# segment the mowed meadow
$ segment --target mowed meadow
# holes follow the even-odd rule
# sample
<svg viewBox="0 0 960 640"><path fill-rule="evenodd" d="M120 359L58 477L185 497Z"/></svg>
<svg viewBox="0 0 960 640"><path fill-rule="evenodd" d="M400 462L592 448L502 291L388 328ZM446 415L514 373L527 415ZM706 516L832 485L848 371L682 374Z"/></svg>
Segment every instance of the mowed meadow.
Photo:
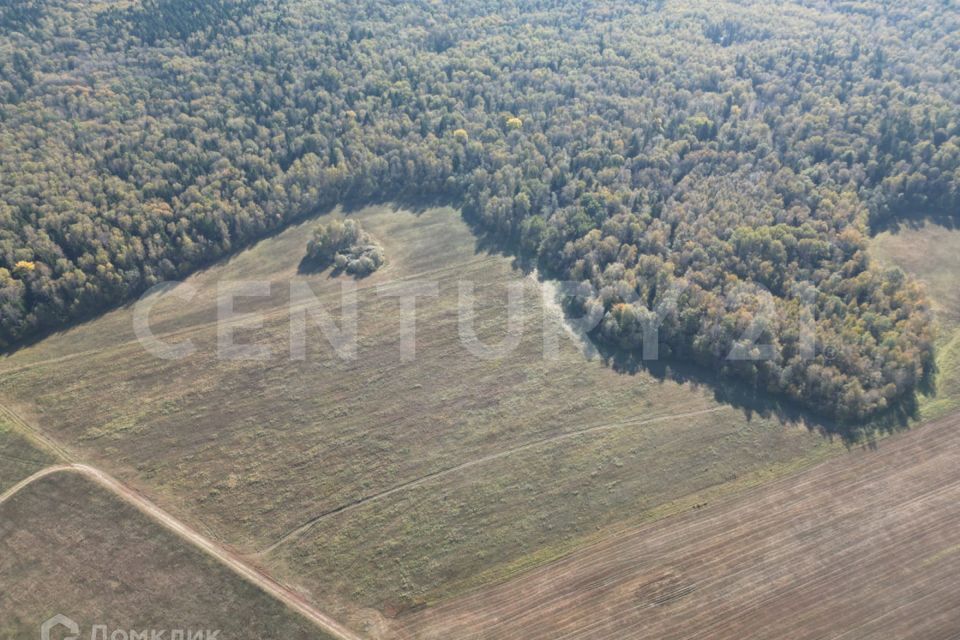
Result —
<svg viewBox="0 0 960 640"><path fill-rule="evenodd" d="M308 316L305 359L290 359L290 280L305 281L339 324L342 277L297 270L316 220L296 225L196 275L156 300L149 321L154 334L167 343L190 342L194 352L179 360L150 355L134 334L134 306L120 309L25 348L0 361L0 400L85 462L100 466L190 524L248 556L359 631L376 635L389 625L385 620L541 565L627 526L698 507L727 493L810 464L842 448L813 429L717 402L711 388L639 371L626 374L584 353L583 345L561 334L557 358L544 358L544 328L560 321L554 304L543 305L542 285L503 256L487 253L456 211L443 207L414 213L389 207L371 207L351 213L384 249L387 265L357 283L358 350L355 360L340 359ZM237 299L236 310L261 314L260 329L237 328L237 341L265 346L272 354L260 362L217 358L217 289L223 282L272 281L271 297ZM517 348L503 358L483 359L470 353L459 338L458 284L461 280L474 283L477 338L493 345L506 336L508 287L514 282L523 287L523 332ZM379 294L378 285L436 281L439 296L417 300L416 360L401 358L399 301Z"/></svg>

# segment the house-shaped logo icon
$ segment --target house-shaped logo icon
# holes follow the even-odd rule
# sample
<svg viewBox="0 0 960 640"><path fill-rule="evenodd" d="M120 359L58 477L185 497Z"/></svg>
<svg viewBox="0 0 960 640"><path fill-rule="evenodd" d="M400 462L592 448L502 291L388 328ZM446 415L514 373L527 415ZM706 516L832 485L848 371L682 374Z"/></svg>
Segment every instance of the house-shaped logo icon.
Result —
<svg viewBox="0 0 960 640"><path fill-rule="evenodd" d="M41 640L51 640L51 631L58 626L62 626L66 628L71 635L63 638L63 640L77 640L79 633L79 625L71 619L61 614L57 614L43 623L41 627Z"/></svg>

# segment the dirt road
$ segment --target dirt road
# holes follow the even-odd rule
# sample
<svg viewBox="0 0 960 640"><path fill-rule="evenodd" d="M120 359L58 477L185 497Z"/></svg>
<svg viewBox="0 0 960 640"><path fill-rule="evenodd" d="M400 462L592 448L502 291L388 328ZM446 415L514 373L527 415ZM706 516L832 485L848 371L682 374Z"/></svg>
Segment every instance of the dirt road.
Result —
<svg viewBox="0 0 960 640"><path fill-rule="evenodd" d="M71 465L55 465L43 469L20 481L8 489L0 495L0 505L2 505L9 499L26 487L39 480L50 475L66 471L72 470Z"/></svg>
<svg viewBox="0 0 960 640"><path fill-rule="evenodd" d="M11 499L24 488L45 477L58 473L78 473L91 480L134 507L153 520L217 559L235 572L310 620L327 633L340 640L363 640L359 636L313 607L301 596L249 564L240 557L181 522L141 495L102 471L85 464L74 463L51 466L36 473L21 481L0 495L0 505Z"/></svg>

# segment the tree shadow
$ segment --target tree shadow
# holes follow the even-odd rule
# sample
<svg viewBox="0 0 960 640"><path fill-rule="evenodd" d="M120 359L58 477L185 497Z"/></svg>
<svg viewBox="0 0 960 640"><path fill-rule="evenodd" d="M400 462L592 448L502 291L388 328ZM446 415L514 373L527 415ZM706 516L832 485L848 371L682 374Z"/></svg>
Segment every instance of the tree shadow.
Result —
<svg viewBox="0 0 960 640"><path fill-rule="evenodd" d="M671 357L646 360L639 358L636 353L609 346L601 341L591 339L593 345L606 367L626 375L634 375L643 372L661 382L670 381L699 389L709 389L716 401L741 410L748 421L756 418L775 419L782 424L789 423L798 424L829 439L839 437L847 448L858 446L874 446L877 435L892 433L908 429L919 417L919 402L917 393L909 394L882 412L863 420L842 420L816 411L791 399L756 387L741 379L725 377L718 372L695 363Z"/></svg>
<svg viewBox="0 0 960 640"><path fill-rule="evenodd" d="M373 206L383 206L391 208L394 212L403 211L419 216L432 209L443 207L459 208L462 204L461 200L449 196L424 194L411 191L398 193L392 195L373 198L347 198L338 205L345 214L355 213L365 208Z"/></svg>
<svg viewBox="0 0 960 640"><path fill-rule="evenodd" d="M710 388L716 401L742 410L747 420L759 417L801 424L830 438L841 437L847 446L872 444L876 435L907 429L919 416L918 392L926 396L936 396L935 370L926 373L916 392L905 397L881 413L859 422L840 421L786 398L757 388L741 380L723 377L717 372L691 362L673 358L642 360L635 353L615 348L587 334L589 350L600 357L605 366L625 375L635 375L642 370L662 382L668 380L698 388ZM278 235L292 226L330 213L339 207L347 215L371 206L389 206L395 211L405 211L418 216L437 207L460 208L464 220L476 238L475 252L509 258L513 267L526 275L538 270L542 278L561 279L561 275L551 271L543 262L525 252L519 242L487 229L476 216L462 209L462 200L448 194L426 195L412 190L380 197L349 197L338 203L321 206L298 215L257 237L238 245L229 255L217 256L184 269L182 277L200 270L228 263L255 244ZM124 303L110 305L81 315L72 322L36 331L0 353L9 355L52 336L63 334L75 327L93 321L109 312L133 307L140 299L132 298ZM958 223L951 215L935 213L921 217L892 217L871 232L886 230L896 233L905 228L918 228L927 222L934 222L950 229L958 228ZM333 268L332 261L319 261L305 256L298 265L297 274L316 275L328 271L331 278L342 276L346 270ZM359 280L372 274L349 274ZM148 287L136 289L136 295L142 295Z"/></svg>
<svg viewBox="0 0 960 640"><path fill-rule="evenodd" d="M337 272L333 269L333 262L328 259L322 259L315 257L305 255L298 264L297 271L298 275L313 275L320 274L330 269L330 277L336 277L342 269Z"/></svg>
<svg viewBox="0 0 960 640"><path fill-rule="evenodd" d="M335 267L331 260L322 260L309 256L305 256L298 265L297 270L297 275L317 275L322 274L326 271L329 271L328 278L335 278L346 275L357 280L363 280L376 273L376 269L368 273L350 273L344 268Z"/></svg>
<svg viewBox="0 0 960 640"><path fill-rule="evenodd" d="M748 421L755 417L776 419L781 423L797 423L829 439L839 437L846 446L876 446L876 436L909 429L919 418L919 395L931 397L936 393L935 370L926 371L915 392L903 397L883 411L862 420L840 420L783 396L756 387L741 379L727 377L702 365L677 358L661 358L657 360L644 360L635 352L618 348L598 339L594 330L581 336L587 343L583 353L589 357L599 357L605 366L626 376L645 372L661 382L668 380L700 389L711 389L715 401L741 410ZM552 271L542 261L524 253L518 240L504 241L503 237L486 229L475 218L464 217L476 238L475 252L509 258L513 267L525 275L538 271L541 279L563 280L562 274ZM564 305L564 318L571 319L569 309Z"/></svg>
<svg viewBox="0 0 960 640"><path fill-rule="evenodd" d="M0 349L0 356L10 356L23 349L33 346L46 339L64 334L75 328L92 322L114 311L130 309L140 301L143 295L156 285L141 284L130 288L126 299L106 303L91 309L80 312L68 319L58 318L49 326L42 326L20 338L13 344ZM277 236L294 226L305 222L313 218L329 214L337 208L339 204L325 204L293 216L280 224L242 242L237 242L228 253L211 256L180 268L176 272L167 276L170 282L177 283L201 271L229 264L239 258L241 254L259 243Z"/></svg>
<svg viewBox="0 0 960 640"><path fill-rule="evenodd" d="M228 264L258 243L275 237L294 226L331 213L338 208L346 214L353 213L371 206L390 206L396 211L404 210L419 215L435 207L461 207L461 199L444 195L425 195L412 188L406 191L374 197L349 196L338 202L319 204L313 208L302 211L277 225L242 241L237 241L228 254L213 255L184 266L167 276L171 282L177 282L203 270ZM111 312L132 308L153 285L142 284L129 288L126 299L107 302L75 314L70 319L59 317L21 337L13 344L0 348L0 356L11 356L46 339L66 333L77 327L93 322ZM322 273L326 266L302 260L296 271L301 275ZM330 277L338 277L344 270L331 270ZM372 274L350 274L359 280Z"/></svg>
<svg viewBox="0 0 960 640"><path fill-rule="evenodd" d="M960 229L960 225L955 212L948 210L933 209L920 214L913 212L900 212L870 224L870 232L871 236L886 232L896 235L904 230L918 230L929 224L934 224L949 230L955 230Z"/></svg>

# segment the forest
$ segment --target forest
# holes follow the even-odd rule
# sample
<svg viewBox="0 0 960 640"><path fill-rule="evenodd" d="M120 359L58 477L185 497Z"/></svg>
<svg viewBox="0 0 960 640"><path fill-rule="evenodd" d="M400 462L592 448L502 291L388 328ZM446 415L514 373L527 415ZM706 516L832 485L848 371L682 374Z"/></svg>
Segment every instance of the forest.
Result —
<svg viewBox="0 0 960 640"><path fill-rule="evenodd" d="M6 0L0 10L0 347L5 348L129 300L159 281L177 279L292 222L342 203L432 199L456 204L477 228L551 277L588 283L595 293L578 304L604 314L594 337L618 349L641 354L645 322L670 300L659 335L660 356L697 363L835 418L860 421L910 399L933 372L933 331L924 291L902 271L875 266L865 248L871 232L895 220L956 216L960 194L960 30L950 0L743 2L465 0L460 2L289 0L149 0L109 3L62 0ZM805 348L801 317L808 309L816 328L814 349ZM751 342L773 346L765 358L750 357Z"/></svg>

